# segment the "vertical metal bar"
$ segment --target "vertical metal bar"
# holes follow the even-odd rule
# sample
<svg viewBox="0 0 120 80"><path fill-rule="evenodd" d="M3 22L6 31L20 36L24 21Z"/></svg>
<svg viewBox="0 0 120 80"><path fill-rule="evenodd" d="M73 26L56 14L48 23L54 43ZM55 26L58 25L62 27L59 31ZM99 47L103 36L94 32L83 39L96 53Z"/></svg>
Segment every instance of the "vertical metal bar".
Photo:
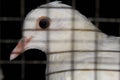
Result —
<svg viewBox="0 0 120 80"><path fill-rule="evenodd" d="M75 10L76 4L76 0L72 0L72 12L71 16L72 14L71 22L72 20L71 24L72 28L71 29L72 33L71 34L71 52L72 50L71 55L71 80L74 80L74 64L75 66L74 62L74 58L75 54L74 51L74 47L75 39L74 41L75 35L74 29L75 27Z"/></svg>
<svg viewBox="0 0 120 80"><path fill-rule="evenodd" d="M97 62L98 56L98 32L95 32L95 67L94 65L95 69L95 73L94 76L95 76L94 80L98 80L98 74L97 70L98 66L98 60ZM100 4L100 0L96 0L95 7L95 17L98 18L99 18L99 14ZM95 25L98 27L99 26L99 22L97 21L95 21Z"/></svg>
<svg viewBox="0 0 120 80"><path fill-rule="evenodd" d="M46 60L47 64L46 62L47 68L46 66L47 72L49 72L49 68L50 60L49 62L50 57L49 50L50 52L49 48L50 50L49 46L50 47L49 45L50 41L49 43L50 36L50 32L48 28L47 33L47 37L46 35L47 42L46 47L47 45L47 55L48 53L47 58L47 62ZM49 16L49 12L50 14L49 9L49 8L47 8L47 16ZM50 79L49 75L50 76L49 74L46 78L46 80L49 80ZM51 0L46 0L46 3L49 3L50 1Z"/></svg>
<svg viewBox="0 0 120 80"><path fill-rule="evenodd" d="M0 11L1 9L0 15L1 17L2 8L1 4L2 6L1 0L0 1ZM0 63L1 61L1 41L0 43ZM1 31L1 20L0 22L0 39L2 34Z"/></svg>
<svg viewBox="0 0 120 80"><path fill-rule="evenodd" d="M1 73L1 62L2 60L1 58L2 54L1 56L2 52L1 45L2 43L0 41L0 71ZM0 40L1 38L1 34L2 36L1 29L1 20L0 23ZM0 16L1 16L2 9L1 6L1 0L0 1L0 11L1 9ZM2 76L0 73L0 77ZM0 79L1 79L2 78L0 78Z"/></svg>
<svg viewBox="0 0 120 80"><path fill-rule="evenodd" d="M1 41L0 43L0 64L2 63L2 59L1 54L2 54L1 49ZM1 20L0 23L0 40L1 38L1 34L2 36L1 29ZM2 10L1 4L2 6L1 0L0 1L0 8L1 12ZM3 77L3 76L4 75L0 74L0 79L4 78ZM0 73L2 72L1 67L1 64L0 66ZM0 15L1 17L1 13L0 11Z"/></svg>
<svg viewBox="0 0 120 80"><path fill-rule="evenodd" d="M24 4L25 6L25 1L23 0L19 0L21 1L20 4L20 12L21 18L24 18L25 11L24 7L25 9ZM25 73L25 68L24 59L24 55L23 54L22 59L21 63L22 61L21 68L21 79L24 80L25 76L24 77ZM21 23L21 27L23 25L22 21ZM24 41L23 39L23 44L21 45L24 45ZM23 48L24 50L24 47Z"/></svg>
<svg viewBox="0 0 120 80"><path fill-rule="evenodd" d="M2 60L1 53L2 55L1 50L1 41L0 43L0 65L2 62ZM0 39L1 37L1 20L0 22ZM0 9L1 7L1 0L0 2ZM1 64L0 66L0 73L1 71ZM1 77L3 77L1 73L0 76ZM1 16L1 12L0 14ZM0 77L0 79L1 79L1 78Z"/></svg>
<svg viewBox="0 0 120 80"><path fill-rule="evenodd" d="M120 80L120 38L119 40L119 75L118 73L119 77L118 75L118 80ZM119 33L119 37L120 35L120 22L119 25L119 31L118 29Z"/></svg>

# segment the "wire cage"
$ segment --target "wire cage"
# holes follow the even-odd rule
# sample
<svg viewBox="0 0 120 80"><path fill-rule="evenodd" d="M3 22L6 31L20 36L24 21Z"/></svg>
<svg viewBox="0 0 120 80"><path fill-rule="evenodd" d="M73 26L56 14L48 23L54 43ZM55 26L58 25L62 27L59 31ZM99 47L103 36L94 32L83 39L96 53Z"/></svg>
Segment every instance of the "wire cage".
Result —
<svg viewBox="0 0 120 80"><path fill-rule="evenodd" d="M22 55L18 56L15 60L11 61L9 59L10 54L19 40L22 36L22 28L24 19L28 12L40 5L45 4L52 1L56 1L54 0L0 0L0 80L44 80L47 78L44 76L48 76L47 79L47 80L51 80L49 76L53 74L58 74L64 72L71 71L71 78L67 80L77 80L79 79L75 79L75 76L74 71L80 70L85 71L90 71L87 69L74 69L75 66L73 65L75 64L74 59L75 58L74 51L73 52L74 47L73 43L75 42L72 38L71 43L71 63L71 68L70 70L66 70L48 73L48 74L45 73L47 68L49 70L49 66L47 67L45 66L51 62L47 61L47 57L45 53L39 50L35 49L30 50L26 51ZM118 9L120 6L119 7L119 2L114 0L115 1L105 0L61 0L63 4L64 3L70 5L74 8L72 9L77 9L81 13L86 16L87 16L90 21L104 33L108 35L108 37L111 36L120 37L120 13ZM97 71L112 71L117 73L116 79L114 80L120 80L120 41L119 39L118 42L119 50L116 51L112 50L98 50L97 33L96 33L94 37L95 37L94 44L95 42L95 50L91 51L87 50L81 51L76 51L82 54L83 53L90 53L92 54L87 56L91 56L93 53L94 59L94 68L92 69L94 74L94 79L92 80L104 80L98 76L101 74ZM117 56L119 60L118 60L117 64L116 62L112 63L115 64L119 65L117 69L99 69L99 59L98 59L100 55L105 54L103 53L107 53L112 54ZM49 46L49 32L48 30L48 35L47 40L48 46ZM70 36L74 37L74 33L75 31L71 29L72 33L72 35ZM68 53L64 51L56 53L57 54L64 53ZM48 49L47 53L49 51L49 47L48 48ZM71 24L73 26L74 24L75 23ZM70 19L73 20L74 22L74 19ZM49 11L48 14L49 16ZM50 53L53 54L55 53ZM89 79L84 79L87 80Z"/></svg>

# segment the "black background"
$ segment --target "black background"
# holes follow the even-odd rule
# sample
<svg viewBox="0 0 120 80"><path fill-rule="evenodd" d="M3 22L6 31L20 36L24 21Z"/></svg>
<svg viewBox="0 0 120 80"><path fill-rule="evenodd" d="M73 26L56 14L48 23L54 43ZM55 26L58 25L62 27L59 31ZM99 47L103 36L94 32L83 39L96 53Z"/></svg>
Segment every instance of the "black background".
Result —
<svg viewBox="0 0 120 80"><path fill-rule="evenodd" d="M21 1L19 0L0 0L0 19L1 17L0 24L0 39L3 40L18 40L20 39L22 35L21 32L23 20L25 16L26 16L28 12L42 4L46 3L46 0L23 0L25 1L24 8L24 13L25 14L21 15ZM8 63L4 64L1 64L2 70L3 68L3 73L5 77L4 80L44 80L44 73L45 65L37 64L35 65L25 64L25 71L24 76L27 76L23 79L21 78L22 70L22 65L20 64L15 64ZM119 1L115 0L100 0L99 7L99 9L97 9L99 12L99 17L101 18L105 18L109 19L113 18L116 19L120 19L120 5ZM96 0L76 0L76 6L75 6L77 10L78 10L87 17L90 18L95 18L96 16ZM110 36L120 36L119 34L120 30L120 23L116 22L99 22L99 26L98 27L105 33ZM1 45L0 50L0 61L9 61L9 56L12 50L15 46L18 43L10 43L0 42ZM46 60L45 55L41 54L43 55L36 54L36 55L32 55L32 57L35 56L33 57L37 60L41 59L42 60ZM2 21L3 16L4 17L10 18L12 17L17 18L15 17L21 18L21 20L17 20L9 21L11 20ZM64 3L67 4L72 5L72 0L60 0ZM36 53L43 53L40 51L37 50L33 51L29 51L24 53L31 53L36 51ZM35 60L28 55L25 55L26 59L27 60L32 59L30 60ZM40 59L36 58L36 56L40 56ZM95 23L94 20L93 23ZM18 58L19 60L21 59L19 58ZM55 0L50 0L53 1ZM37 76L34 76L35 75Z"/></svg>

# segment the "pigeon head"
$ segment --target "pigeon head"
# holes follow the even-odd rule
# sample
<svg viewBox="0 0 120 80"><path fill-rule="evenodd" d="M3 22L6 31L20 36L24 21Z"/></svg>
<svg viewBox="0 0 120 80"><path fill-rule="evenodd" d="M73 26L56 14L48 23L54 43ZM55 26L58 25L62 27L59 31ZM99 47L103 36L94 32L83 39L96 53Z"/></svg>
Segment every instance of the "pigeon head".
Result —
<svg viewBox="0 0 120 80"><path fill-rule="evenodd" d="M49 56L47 56L47 62L48 60L46 71L47 77L45 77L50 79L48 80L73 80L71 79L78 80L89 80L91 77L91 80L95 80L96 70L98 74L98 78L100 78L100 80L118 80L119 76L119 63L120 43L120 39L119 39L115 37L109 37L100 31L84 16L76 10L70 6L62 3L60 1L56 1L46 4L42 5L28 13L24 21L23 28L23 36L15 48L12 52L10 56L10 60L14 59L19 55L25 52L26 51L32 50L33 53L30 54L38 53L33 50L33 49L38 50L44 53L49 54ZM28 52L24 54L27 54L28 56ZM73 79L72 77L71 73L72 75L73 73ZM37 58L41 58L39 57L37 56Z"/></svg>
<svg viewBox="0 0 120 80"><path fill-rule="evenodd" d="M70 6L62 3L60 1L57 1L53 2L46 4L40 6L30 12L29 12L24 21L23 28L23 36L20 41L19 41L17 45L12 52L10 56L10 60L12 60L18 56L20 54L29 49L38 49L46 53L48 52L52 53L53 52L67 51L71 51L71 41L74 40L79 40L80 38L82 39L84 38L79 36L83 34L81 34L76 32L77 35L72 39L72 36L71 36L73 32L71 31L82 30L96 30L96 29L90 21L84 16ZM77 48L76 49L77 51Z"/></svg>

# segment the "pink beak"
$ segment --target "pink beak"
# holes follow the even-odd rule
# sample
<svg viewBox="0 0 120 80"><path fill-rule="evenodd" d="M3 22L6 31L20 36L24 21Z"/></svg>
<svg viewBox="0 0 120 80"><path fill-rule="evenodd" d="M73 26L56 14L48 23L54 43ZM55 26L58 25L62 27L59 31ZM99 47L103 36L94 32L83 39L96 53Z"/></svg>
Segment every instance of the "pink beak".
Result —
<svg viewBox="0 0 120 80"><path fill-rule="evenodd" d="M16 58L18 56L24 52L25 48L31 40L33 37L32 36L28 38L26 37L22 38L18 43L16 47L15 47L10 55L10 60L12 60Z"/></svg>

